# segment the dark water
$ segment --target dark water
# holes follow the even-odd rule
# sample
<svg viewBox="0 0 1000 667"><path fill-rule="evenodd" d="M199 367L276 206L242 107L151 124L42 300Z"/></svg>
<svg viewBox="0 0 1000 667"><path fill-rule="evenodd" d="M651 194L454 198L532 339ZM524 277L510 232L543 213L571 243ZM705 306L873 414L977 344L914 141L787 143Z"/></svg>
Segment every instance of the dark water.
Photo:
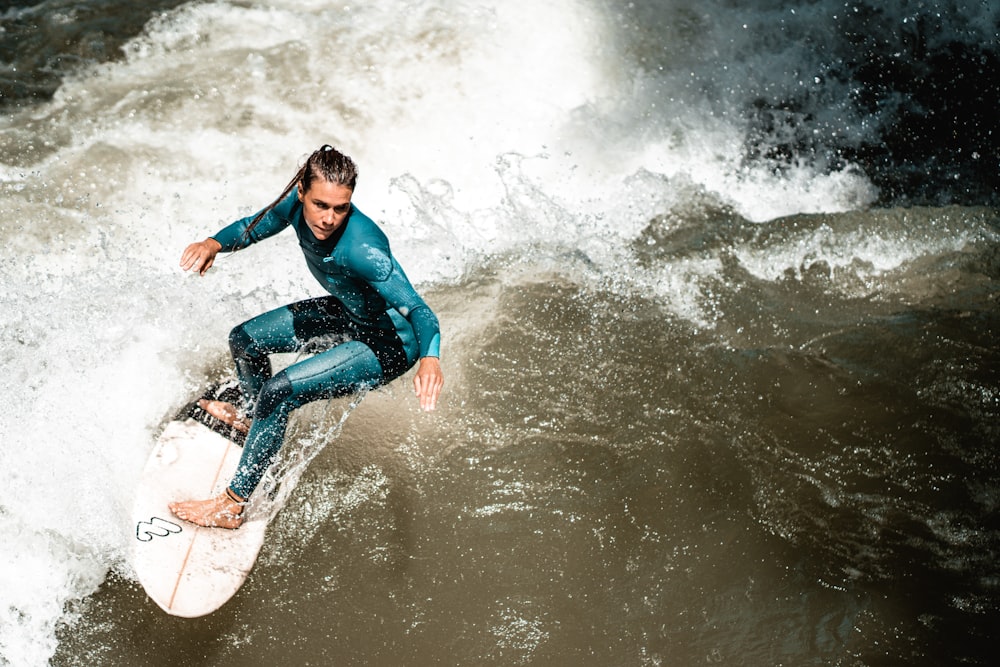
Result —
<svg viewBox="0 0 1000 667"><path fill-rule="evenodd" d="M49 99L58 88L64 76L92 63L119 59L126 40L140 33L151 16L182 4L183 0L147 0L139 4L128 0L47 0L40 2L25 0L7 0L0 3L0 63L4 64L0 77L0 111L21 107Z"/></svg>
<svg viewBox="0 0 1000 667"><path fill-rule="evenodd" d="M996 10L982 3L677 3L501 5L374 2L347 10L318 3L194 3L159 16L168 6L79 4L80 15L104 16L123 50L88 51L91 70L38 71L9 88L13 110L2 128L0 356L9 375L0 386L0 535L0 628L0 665L987 665L998 625L1000 355L997 351L1000 218L996 190ZM347 400L303 409L286 449L286 466L302 476L275 520L250 580L230 603L204 620L168 618L146 598L128 566L128 516L134 482L161 422L201 386L230 371L224 336L234 322L313 290L289 239L225 259L205 280L179 278L175 269L180 247L263 202L321 129L355 149L363 170L358 204L379 219L444 326L446 399L433 416L418 412L407 378L368 395L353 409ZM72 52L8 7L2 38L37 39L36 62ZM303 451L316 454L305 471L294 463ZM52 430L51 403L66 406Z"/></svg>
<svg viewBox="0 0 1000 667"><path fill-rule="evenodd" d="M659 72L675 70L685 76L669 80L670 86L653 84L655 97L703 95L712 100L712 113L740 115L745 124L745 158L752 163L768 163L778 171L803 162L823 168L842 168L846 164L858 165L880 189L880 205L997 203L1000 121L994 111L1000 104L1000 55L997 38L1000 30L996 8L989 2L932 0L913 2L785 2L764 0L744 3L640 2L613 5L624 41L641 68Z"/></svg>

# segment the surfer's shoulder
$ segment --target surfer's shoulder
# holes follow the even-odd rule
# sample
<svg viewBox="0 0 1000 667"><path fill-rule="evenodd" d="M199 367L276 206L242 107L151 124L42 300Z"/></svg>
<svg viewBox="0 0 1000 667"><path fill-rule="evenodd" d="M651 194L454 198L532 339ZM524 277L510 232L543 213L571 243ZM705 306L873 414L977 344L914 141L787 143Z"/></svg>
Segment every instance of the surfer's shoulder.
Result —
<svg viewBox="0 0 1000 667"><path fill-rule="evenodd" d="M368 281L379 282L387 280L393 270L393 261L387 237L375 222L356 208L353 208L344 237L341 241L345 261L352 272Z"/></svg>

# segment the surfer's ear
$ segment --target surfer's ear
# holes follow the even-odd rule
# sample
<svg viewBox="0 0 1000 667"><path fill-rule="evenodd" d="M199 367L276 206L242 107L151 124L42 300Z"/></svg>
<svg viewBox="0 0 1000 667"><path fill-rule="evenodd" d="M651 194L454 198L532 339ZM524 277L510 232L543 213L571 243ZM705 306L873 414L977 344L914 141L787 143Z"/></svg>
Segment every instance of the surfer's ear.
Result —
<svg viewBox="0 0 1000 667"><path fill-rule="evenodd" d="M302 186L301 179L296 186L298 201L303 202L304 200L304 194Z"/></svg>

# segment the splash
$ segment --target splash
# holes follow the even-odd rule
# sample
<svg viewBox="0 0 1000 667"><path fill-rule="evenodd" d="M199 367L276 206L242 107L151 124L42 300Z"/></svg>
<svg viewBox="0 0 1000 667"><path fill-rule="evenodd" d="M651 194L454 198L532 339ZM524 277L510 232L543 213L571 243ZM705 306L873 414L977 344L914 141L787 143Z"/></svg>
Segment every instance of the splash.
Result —
<svg viewBox="0 0 1000 667"><path fill-rule="evenodd" d="M71 71L49 100L0 118L0 285L0 358L3 362L0 465L0 543L0 653L12 664L43 665L53 653L55 627L70 602L87 597L112 570L128 578L125 530L133 486L161 423L203 385L227 370L226 334L233 323L309 294L314 286L294 244L277 241L226 257L203 279L181 275L176 265L183 246L268 203L313 148L328 141L350 153L362 167L356 204L384 226L407 273L420 287L468 285L483 264L514 275L528 269L511 259L529 255L537 268L619 282L624 293L652 290L673 299L680 317L710 325L719 318L704 307L707 285L725 269L724 253L689 256L643 273L631 245L655 217L703 197L753 224L794 213L842 211L864 207L876 197L870 181L849 163L748 161L746 120L719 90L706 90L708 71L724 71L720 84L748 77L739 67L750 33L714 61L698 55L735 34L691 3L668 3L644 23L614 3L437 1L344 3L310 2L190 3L150 18L142 34L125 45L122 59ZM759 78L773 69L794 89L791 73L771 67L797 58L777 31L778 48L750 64L759 88L775 87ZM495 626L525 647L541 639L533 620L502 608ZM757 274L771 278L771 248L745 247L740 259ZM805 244L830 249L825 261L846 261L853 253L818 235ZM783 267L806 263L795 238L779 249ZM761 28L775 13L746 9L746 24Z"/></svg>

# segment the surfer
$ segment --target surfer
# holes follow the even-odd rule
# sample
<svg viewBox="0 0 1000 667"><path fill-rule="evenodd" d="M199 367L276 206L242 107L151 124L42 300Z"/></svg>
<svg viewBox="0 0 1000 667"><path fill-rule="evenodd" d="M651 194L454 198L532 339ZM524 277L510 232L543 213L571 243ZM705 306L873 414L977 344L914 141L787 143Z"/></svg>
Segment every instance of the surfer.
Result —
<svg viewBox="0 0 1000 667"><path fill-rule="evenodd" d="M235 221L204 241L189 244L181 256L180 267L204 275L220 252L234 252L293 227L309 269L330 295L294 303L252 318L231 330L229 341L244 405L202 399L201 408L247 435L240 462L226 490L214 498L171 503L170 510L181 519L206 527L238 528L243 520L243 508L282 445L290 413L304 404L387 383L417 364L413 384L422 409L434 410L444 383L439 360L440 331L437 317L416 292L391 252L385 233L351 202L358 174L354 160L326 144L311 154L277 199L255 215ZM304 351L316 353L273 374L268 354Z"/></svg>

